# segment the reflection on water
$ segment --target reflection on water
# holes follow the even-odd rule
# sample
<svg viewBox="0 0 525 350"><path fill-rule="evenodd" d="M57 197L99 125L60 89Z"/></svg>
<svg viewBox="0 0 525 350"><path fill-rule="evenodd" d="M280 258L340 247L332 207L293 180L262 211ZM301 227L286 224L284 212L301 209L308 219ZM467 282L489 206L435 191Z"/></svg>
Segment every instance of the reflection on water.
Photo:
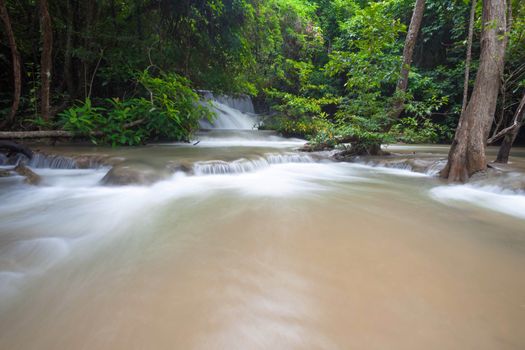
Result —
<svg viewBox="0 0 525 350"><path fill-rule="evenodd" d="M191 175L180 173L150 186L103 187L98 184L108 169L86 170L34 169L45 178L42 187L28 187L18 178L0 178L0 349L377 349L519 349L525 347L525 229L525 196L518 191L505 191L496 186L450 186L424 174L397 169L289 158L289 162L269 162L250 171ZM290 158L294 141L270 139L231 148L232 139L192 147L164 145L127 150L103 150L160 166L170 160L231 162L239 158L255 160L281 152Z"/></svg>

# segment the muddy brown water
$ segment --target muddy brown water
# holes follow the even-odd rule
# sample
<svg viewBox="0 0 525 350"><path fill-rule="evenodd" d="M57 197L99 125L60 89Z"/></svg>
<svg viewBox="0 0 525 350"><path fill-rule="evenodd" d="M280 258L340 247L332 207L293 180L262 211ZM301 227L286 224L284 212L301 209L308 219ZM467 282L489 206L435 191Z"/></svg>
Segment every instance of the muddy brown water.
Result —
<svg viewBox="0 0 525 350"><path fill-rule="evenodd" d="M0 178L0 349L525 349L525 195L520 191L504 189L500 184L448 185L425 174L360 164L321 162L282 163L240 173L198 176L179 174L150 186L103 187L98 184L108 169L33 169L47 180L40 187L25 186L19 178ZM292 152L300 141L262 138L258 142L230 137L205 141L193 148L186 145L163 145L127 150L89 149L154 164L175 160L229 160ZM431 153L437 156L446 155L446 146L395 146L396 151ZM525 150L520 149L511 160L517 170L524 162ZM524 176L516 170L513 176Z"/></svg>

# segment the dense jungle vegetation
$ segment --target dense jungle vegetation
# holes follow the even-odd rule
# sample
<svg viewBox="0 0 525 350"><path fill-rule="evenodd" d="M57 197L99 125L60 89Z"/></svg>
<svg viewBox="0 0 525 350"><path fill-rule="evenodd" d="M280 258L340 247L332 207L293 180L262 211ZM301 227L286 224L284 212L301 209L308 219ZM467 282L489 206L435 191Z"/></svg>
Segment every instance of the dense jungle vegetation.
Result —
<svg viewBox="0 0 525 350"><path fill-rule="evenodd" d="M309 138L314 149L332 147L344 142L352 142L355 153L374 152L381 143L395 142L418 143L457 142L469 138L455 133L462 110L470 112L463 100L467 50L471 52L467 95L472 93L471 114L481 113L473 107L479 105L491 118L483 135L483 143L509 137L514 141L521 125L525 79L525 2L518 0L501 1L431 0L194 0L85 0L0 0L2 24L0 55L0 123L4 131L64 130L81 135L88 135L97 143L134 145L161 138L187 140L196 129L200 118L214 118L206 106L198 104L198 89L225 94L248 94L252 96L259 112L268 115L263 126L290 135ZM502 62L484 69L497 75L496 80L478 72L489 52L483 52L483 40L502 42ZM475 92L477 77L482 90L483 81L495 81L496 100L486 91ZM455 177L463 179L479 169L469 165ZM469 40L469 22L472 26L472 41ZM476 101L488 101L486 107ZM462 161L474 165L474 160Z"/></svg>

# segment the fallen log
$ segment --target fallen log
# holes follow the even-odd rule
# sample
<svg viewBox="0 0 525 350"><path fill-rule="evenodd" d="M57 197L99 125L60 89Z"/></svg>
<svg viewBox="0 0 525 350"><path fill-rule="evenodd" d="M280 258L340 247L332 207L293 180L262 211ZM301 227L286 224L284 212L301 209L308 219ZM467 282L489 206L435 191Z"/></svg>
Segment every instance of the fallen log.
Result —
<svg viewBox="0 0 525 350"><path fill-rule="evenodd" d="M75 137L75 134L67 131L59 130L47 130L43 131L0 131L0 139L19 139L42 138L57 138L61 137L70 138Z"/></svg>
<svg viewBox="0 0 525 350"><path fill-rule="evenodd" d="M9 153L19 153L23 154L29 158L30 160L33 156L33 152L26 146L18 144L14 142L8 141L0 141L0 150L7 150L9 155Z"/></svg>
<svg viewBox="0 0 525 350"><path fill-rule="evenodd" d="M0 131L0 139L24 139L47 138L74 138L96 136L102 136L106 133L99 131L94 131L88 134L76 134L72 132L63 130L42 130L40 131ZM127 123L122 126L123 129L128 129L142 124L147 120L143 119L140 119L135 121Z"/></svg>

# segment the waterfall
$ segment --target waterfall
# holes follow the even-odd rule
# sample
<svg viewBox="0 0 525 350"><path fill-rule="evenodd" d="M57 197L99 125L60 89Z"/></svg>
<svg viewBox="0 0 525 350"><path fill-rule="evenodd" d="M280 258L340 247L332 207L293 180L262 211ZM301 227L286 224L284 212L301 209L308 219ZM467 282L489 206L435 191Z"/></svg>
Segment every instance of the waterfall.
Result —
<svg viewBox="0 0 525 350"><path fill-rule="evenodd" d="M311 156L292 153L278 154L269 153L264 155L266 156L250 160L243 158L230 162L215 160L200 162L195 163L193 167L194 174L198 176L207 175L232 174L237 174L256 171L260 169L266 168L274 164L297 163L311 163L316 161Z"/></svg>
<svg viewBox="0 0 525 350"><path fill-rule="evenodd" d="M211 102L211 108L215 115L215 120L211 123L206 120L201 120L200 125L201 129L218 129L251 130L255 129L259 121L254 112L254 108L250 97L246 95L238 97L234 97L222 95L215 96L212 92L206 91L200 91L203 99Z"/></svg>
<svg viewBox="0 0 525 350"><path fill-rule="evenodd" d="M76 169L77 165L76 160L70 157L55 155L47 155L39 153L35 153L32 159L27 162L27 165L34 168L41 168L64 169Z"/></svg>

